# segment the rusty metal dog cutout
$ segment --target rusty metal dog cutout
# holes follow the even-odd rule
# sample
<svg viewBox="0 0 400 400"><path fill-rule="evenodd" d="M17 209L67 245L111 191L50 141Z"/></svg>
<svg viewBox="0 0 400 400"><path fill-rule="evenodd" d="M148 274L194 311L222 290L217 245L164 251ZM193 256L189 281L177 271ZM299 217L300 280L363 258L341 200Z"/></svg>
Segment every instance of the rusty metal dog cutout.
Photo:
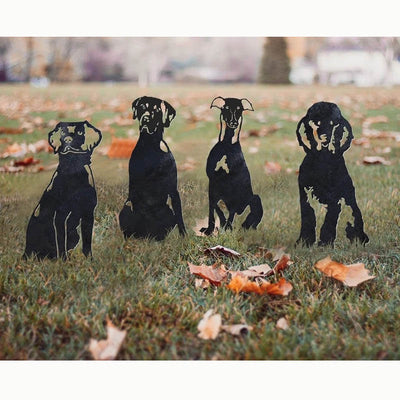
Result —
<svg viewBox="0 0 400 400"><path fill-rule="evenodd" d="M296 132L299 144L304 150L306 155L300 167L298 180L300 195L301 221L301 232L297 242L310 246L316 241L316 219L314 210L310 203L310 196L317 199L320 203L326 205L327 210L324 222L321 228L319 245L333 245L336 238L336 231L338 219L341 211L341 203L344 199L345 204L351 207L354 223L347 222L346 235L352 243L355 239L364 244L370 240L364 231L362 214L357 204L354 185L346 167L343 155L345 151L349 149L353 138L352 129L348 121L343 117L339 108L336 104L327 102L318 102L311 106L298 124Z"/></svg>
<svg viewBox="0 0 400 400"><path fill-rule="evenodd" d="M204 234L211 235L215 227L215 220L214 211L219 216L221 228L232 229L232 224L236 214L242 214L248 205L251 211L241 226L246 229L256 228L263 216L262 204L259 196L253 193L250 175L242 151L240 143L240 133L243 119L242 115L245 110L254 111L252 104L246 99L216 97L212 102L210 108L217 107L220 111L220 129L218 142L211 150L208 156L206 170L209 181L209 215L208 226L201 229ZM218 204L220 200L224 202L229 212L228 219Z"/></svg>
<svg viewBox="0 0 400 400"><path fill-rule="evenodd" d="M182 215L181 202L177 187L177 169L173 155L163 138L164 128L168 127L176 114L175 110L168 102L152 97L144 96L136 99L132 104L133 119L138 119L140 135L129 161L129 195L119 215L119 222L125 238L132 236L138 238L153 238L161 241L177 224L181 236L186 233Z"/></svg>
<svg viewBox="0 0 400 400"><path fill-rule="evenodd" d="M83 253L87 256L91 255L92 234L94 219L94 210L97 204L97 197L91 165L91 156L94 149L100 142L102 137L101 132L87 121L82 122L61 122L49 133L48 138L49 143L59 157L59 164L32 215L27 226L25 257L36 256L40 259L45 258L66 258L68 251L76 247L80 238L78 230L80 224Z"/></svg>

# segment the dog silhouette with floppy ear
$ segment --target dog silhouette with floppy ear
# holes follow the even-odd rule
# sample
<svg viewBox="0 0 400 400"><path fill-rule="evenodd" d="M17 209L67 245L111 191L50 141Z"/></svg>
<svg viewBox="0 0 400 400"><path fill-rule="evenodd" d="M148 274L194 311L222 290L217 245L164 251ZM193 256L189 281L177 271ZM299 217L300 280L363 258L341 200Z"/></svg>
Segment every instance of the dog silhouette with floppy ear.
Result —
<svg viewBox="0 0 400 400"><path fill-rule="evenodd" d="M83 253L87 256L91 255L92 234L94 219L94 210L97 204L97 198L93 175L90 165L92 152L100 142L102 137L101 132L87 121L82 122L61 122L48 134L48 140L50 145L59 157L59 164L31 217L28 224L26 235L25 257L36 256L40 259L47 258L66 258L68 251L76 247L79 241L78 225L81 229L82 247Z"/></svg>
<svg viewBox="0 0 400 400"><path fill-rule="evenodd" d="M296 133L299 144L304 150L306 155L300 167L298 179L300 195L301 221L301 229L300 236L297 242L310 246L316 241L316 219L314 210L309 201L309 196L316 198L319 202L326 205L327 211L324 222L321 228L319 245L333 245L336 238L336 231L338 219L341 211L341 200L351 207L354 223L347 222L346 234L350 241L357 240L364 244L368 242L369 238L364 231L362 215L356 201L355 190L352 180L347 170L343 154L350 146L353 138L352 129L349 123L342 115L339 108L336 104L327 102L318 102L311 106L304 117L300 121L297 126Z"/></svg>
<svg viewBox="0 0 400 400"><path fill-rule="evenodd" d="M263 216L263 210L260 196L253 194L250 175L242 151L240 143L240 134L243 118L243 111L254 111L252 104L247 99L225 98L218 96L212 102L210 108L217 107L220 111L220 130L217 144L212 148L208 156L206 170L209 181L209 215L208 226L200 229L206 236L213 233L215 226L215 211L220 219L220 225L225 229L232 229L232 224L236 214L242 214L248 205L251 211L241 226L246 229L256 228ZM225 203L229 214L227 218L217 203L221 200Z"/></svg>
<svg viewBox="0 0 400 400"><path fill-rule="evenodd" d="M163 138L164 128L169 127L176 114L175 109L166 101L151 97L143 96L132 102L133 119L138 119L140 135L129 162L129 194L119 215L120 227L125 237L164 239L169 232L177 225L181 236L186 233L182 215L181 202L177 187L177 170L174 158L167 144Z"/></svg>

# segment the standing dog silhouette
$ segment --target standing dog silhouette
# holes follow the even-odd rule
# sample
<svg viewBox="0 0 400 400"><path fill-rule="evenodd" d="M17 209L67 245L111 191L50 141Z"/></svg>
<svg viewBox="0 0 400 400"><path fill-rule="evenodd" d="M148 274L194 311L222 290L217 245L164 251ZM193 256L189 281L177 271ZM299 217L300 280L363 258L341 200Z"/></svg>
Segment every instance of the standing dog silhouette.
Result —
<svg viewBox="0 0 400 400"><path fill-rule="evenodd" d="M66 258L68 251L76 247L79 241L78 227L80 223L83 253L87 256L91 255L91 247L94 218L94 210L97 204L97 198L93 175L90 165L92 152L101 140L101 132L87 121L82 122L60 122L48 135L49 144L54 149L54 153L59 155L59 164L31 217L27 226L25 257L35 255L40 259L47 258Z"/></svg>
<svg viewBox="0 0 400 400"><path fill-rule="evenodd" d="M153 238L161 241L177 224L181 236L186 233L182 215L181 202L177 187L177 170L174 158L167 144L163 138L164 128L168 127L176 114L175 110L168 102L152 97L144 96L136 99L132 104L133 118L139 120L140 137L132 153L129 163L129 195L119 215L120 226L125 238L132 236L136 238Z"/></svg>
<svg viewBox="0 0 400 400"><path fill-rule="evenodd" d="M218 142L212 149L208 155L206 170L209 181L209 215L208 226L200 229L206 236L213 233L215 226L215 220L214 211L219 216L221 228L231 229L235 214L242 214L246 207L250 206L250 212L241 226L246 229L256 228L263 216L262 204L259 196L253 193L250 175L242 151L240 143L240 134L243 118L243 111L254 111L251 103L246 99L216 97L212 102L210 108L216 107L220 109L220 129ZM221 199L229 210L228 220L218 204Z"/></svg>
<svg viewBox="0 0 400 400"><path fill-rule="evenodd" d="M342 115L338 106L334 103L318 102L311 106L298 124L296 132L299 145L303 147L306 155L300 167L298 180L300 195L301 219L301 232L297 243L301 242L310 247L316 240L316 219L314 210L308 201L310 195L328 207L324 222L321 228L319 245L333 245L336 237L336 229L341 207L341 200L344 199L346 205L351 207L355 225L347 221L346 234L350 241L357 240L364 244L368 242L369 238L364 231L362 215L356 201L354 185L346 167L343 155L345 151L349 149L353 138L352 129L349 123Z"/></svg>

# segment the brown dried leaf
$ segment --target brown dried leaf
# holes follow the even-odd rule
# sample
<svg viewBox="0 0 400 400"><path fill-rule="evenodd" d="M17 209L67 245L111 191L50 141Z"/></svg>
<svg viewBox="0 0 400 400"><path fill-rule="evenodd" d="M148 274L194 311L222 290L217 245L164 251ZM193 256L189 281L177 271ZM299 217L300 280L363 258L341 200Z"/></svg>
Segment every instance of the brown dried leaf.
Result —
<svg viewBox="0 0 400 400"><path fill-rule="evenodd" d="M391 162L387 160L382 157L378 156L367 156L363 158L363 164L368 165L376 165L380 164L385 165L391 165Z"/></svg>
<svg viewBox="0 0 400 400"><path fill-rule="evenodd" d="M95 360L114 360L118 352L125 337L127 332L120 330L113 325L111 321L107 321L107 339L98 341L94 339L90 339L89 346L89 350Z"/></svg>
<svg viewBox="0 0 400 400"><path fill-rule="evenodd" d="M276 326L276 328L284 330L287 330L289 328L289 324L286 318L282 317L277 321Z"/></svg>
<svg viewBox="0 0 400 400"><path fill-rule="evenodd" d="M0 134L20 134L24 132L24 130L20 128L2 127L0 127Z"/></svg>
<svg viewBox="0 0 400 400"><path fill-rule="evenodd" d="M328 276L343 282L343 284L350 287L354 287L363 282L372 279L376 277L369 274L369 270L365 269L365 265L362 263L353 264L349 265L345 265L335 261L333 261L329 256L319 261L315 264L315 267Z"/></svg>
<svg viewBox="0 0 400 400"><path fill-rule="evenodd" d="M276 162L268 161L266 161L264 165L264 170L267 175L279 173L280 172L282 168L280 164Z"/></svg>
<svg viewBox="0 0 400 400"><path fill-rule="evenodd" d="M218 335L220 331L221 327L221 314L213 314L213 309L208 310L200 321L197 328L199 331L198 337L205 340L211 339L214 340Z"/></svg>
<svg viewBox="0 0 400 400"><path fill-rule="evenodd" d="M211 266L203 265L205 264L199 265L195 265L189 262L188 261L188 265L191 273L201 277L202 278L207 280L214 285L219 286L223 280L225 280L227 276L227 272L224 265L217 267L217 262Z"/></svg>
<svg viewBox="0 0 400 400"><path fill-rule="evenodd" d="M291 255L283 253L285 254L282 254L279 260L275 266L273 270L276 273L280 272L284 270L294 263L291 261L290 260L290 256Z"/></svg>
<svg viewBox="0 0 400 400"><path fill-rule="evenodd" d="M241 255L240 253L236 252L236 251L220 245L216 245L216 246L209 248L205 249L204 252L204 253L208 255L213 254L222 254L226 256L237 257Z"/></svg>
<svg viewBox="0 0 400 400"><path fill-rule="evenodd" d="M36 159L33 158L35 157L27 157L22 160L16 161L14 162L14 166L21 166L25 167L30 165L34 165L40 163L40 160Z"/></svg>
<svg viewBox="0 0 400 400"><path fill-rule="evenodd" d="M196 278L195 281L195 287L198 288L205 289L209 287L210 285L210 281L206 279Z"/></svg>

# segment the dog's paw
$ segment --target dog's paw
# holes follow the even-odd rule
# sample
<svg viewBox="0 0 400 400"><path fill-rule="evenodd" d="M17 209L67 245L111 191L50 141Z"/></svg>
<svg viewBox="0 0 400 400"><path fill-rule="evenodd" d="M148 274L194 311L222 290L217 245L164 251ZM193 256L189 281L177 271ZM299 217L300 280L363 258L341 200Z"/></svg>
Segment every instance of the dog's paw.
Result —
<svg viewBox="0 0 400 400"><path fill-rule="evenodd" d="M200 229L200 232L206 235L206 236L210 236L213 233L214 229L212 229L209 227L205 228L207 227L204 227Z"/></svg>
<svg viewBox="0 0 400 400"><path fill-rule="evenodd" d="M295 246L299 246L312 247L315 242L315 240L309 238L305 238L301 237L296 241Z"/></svg>

